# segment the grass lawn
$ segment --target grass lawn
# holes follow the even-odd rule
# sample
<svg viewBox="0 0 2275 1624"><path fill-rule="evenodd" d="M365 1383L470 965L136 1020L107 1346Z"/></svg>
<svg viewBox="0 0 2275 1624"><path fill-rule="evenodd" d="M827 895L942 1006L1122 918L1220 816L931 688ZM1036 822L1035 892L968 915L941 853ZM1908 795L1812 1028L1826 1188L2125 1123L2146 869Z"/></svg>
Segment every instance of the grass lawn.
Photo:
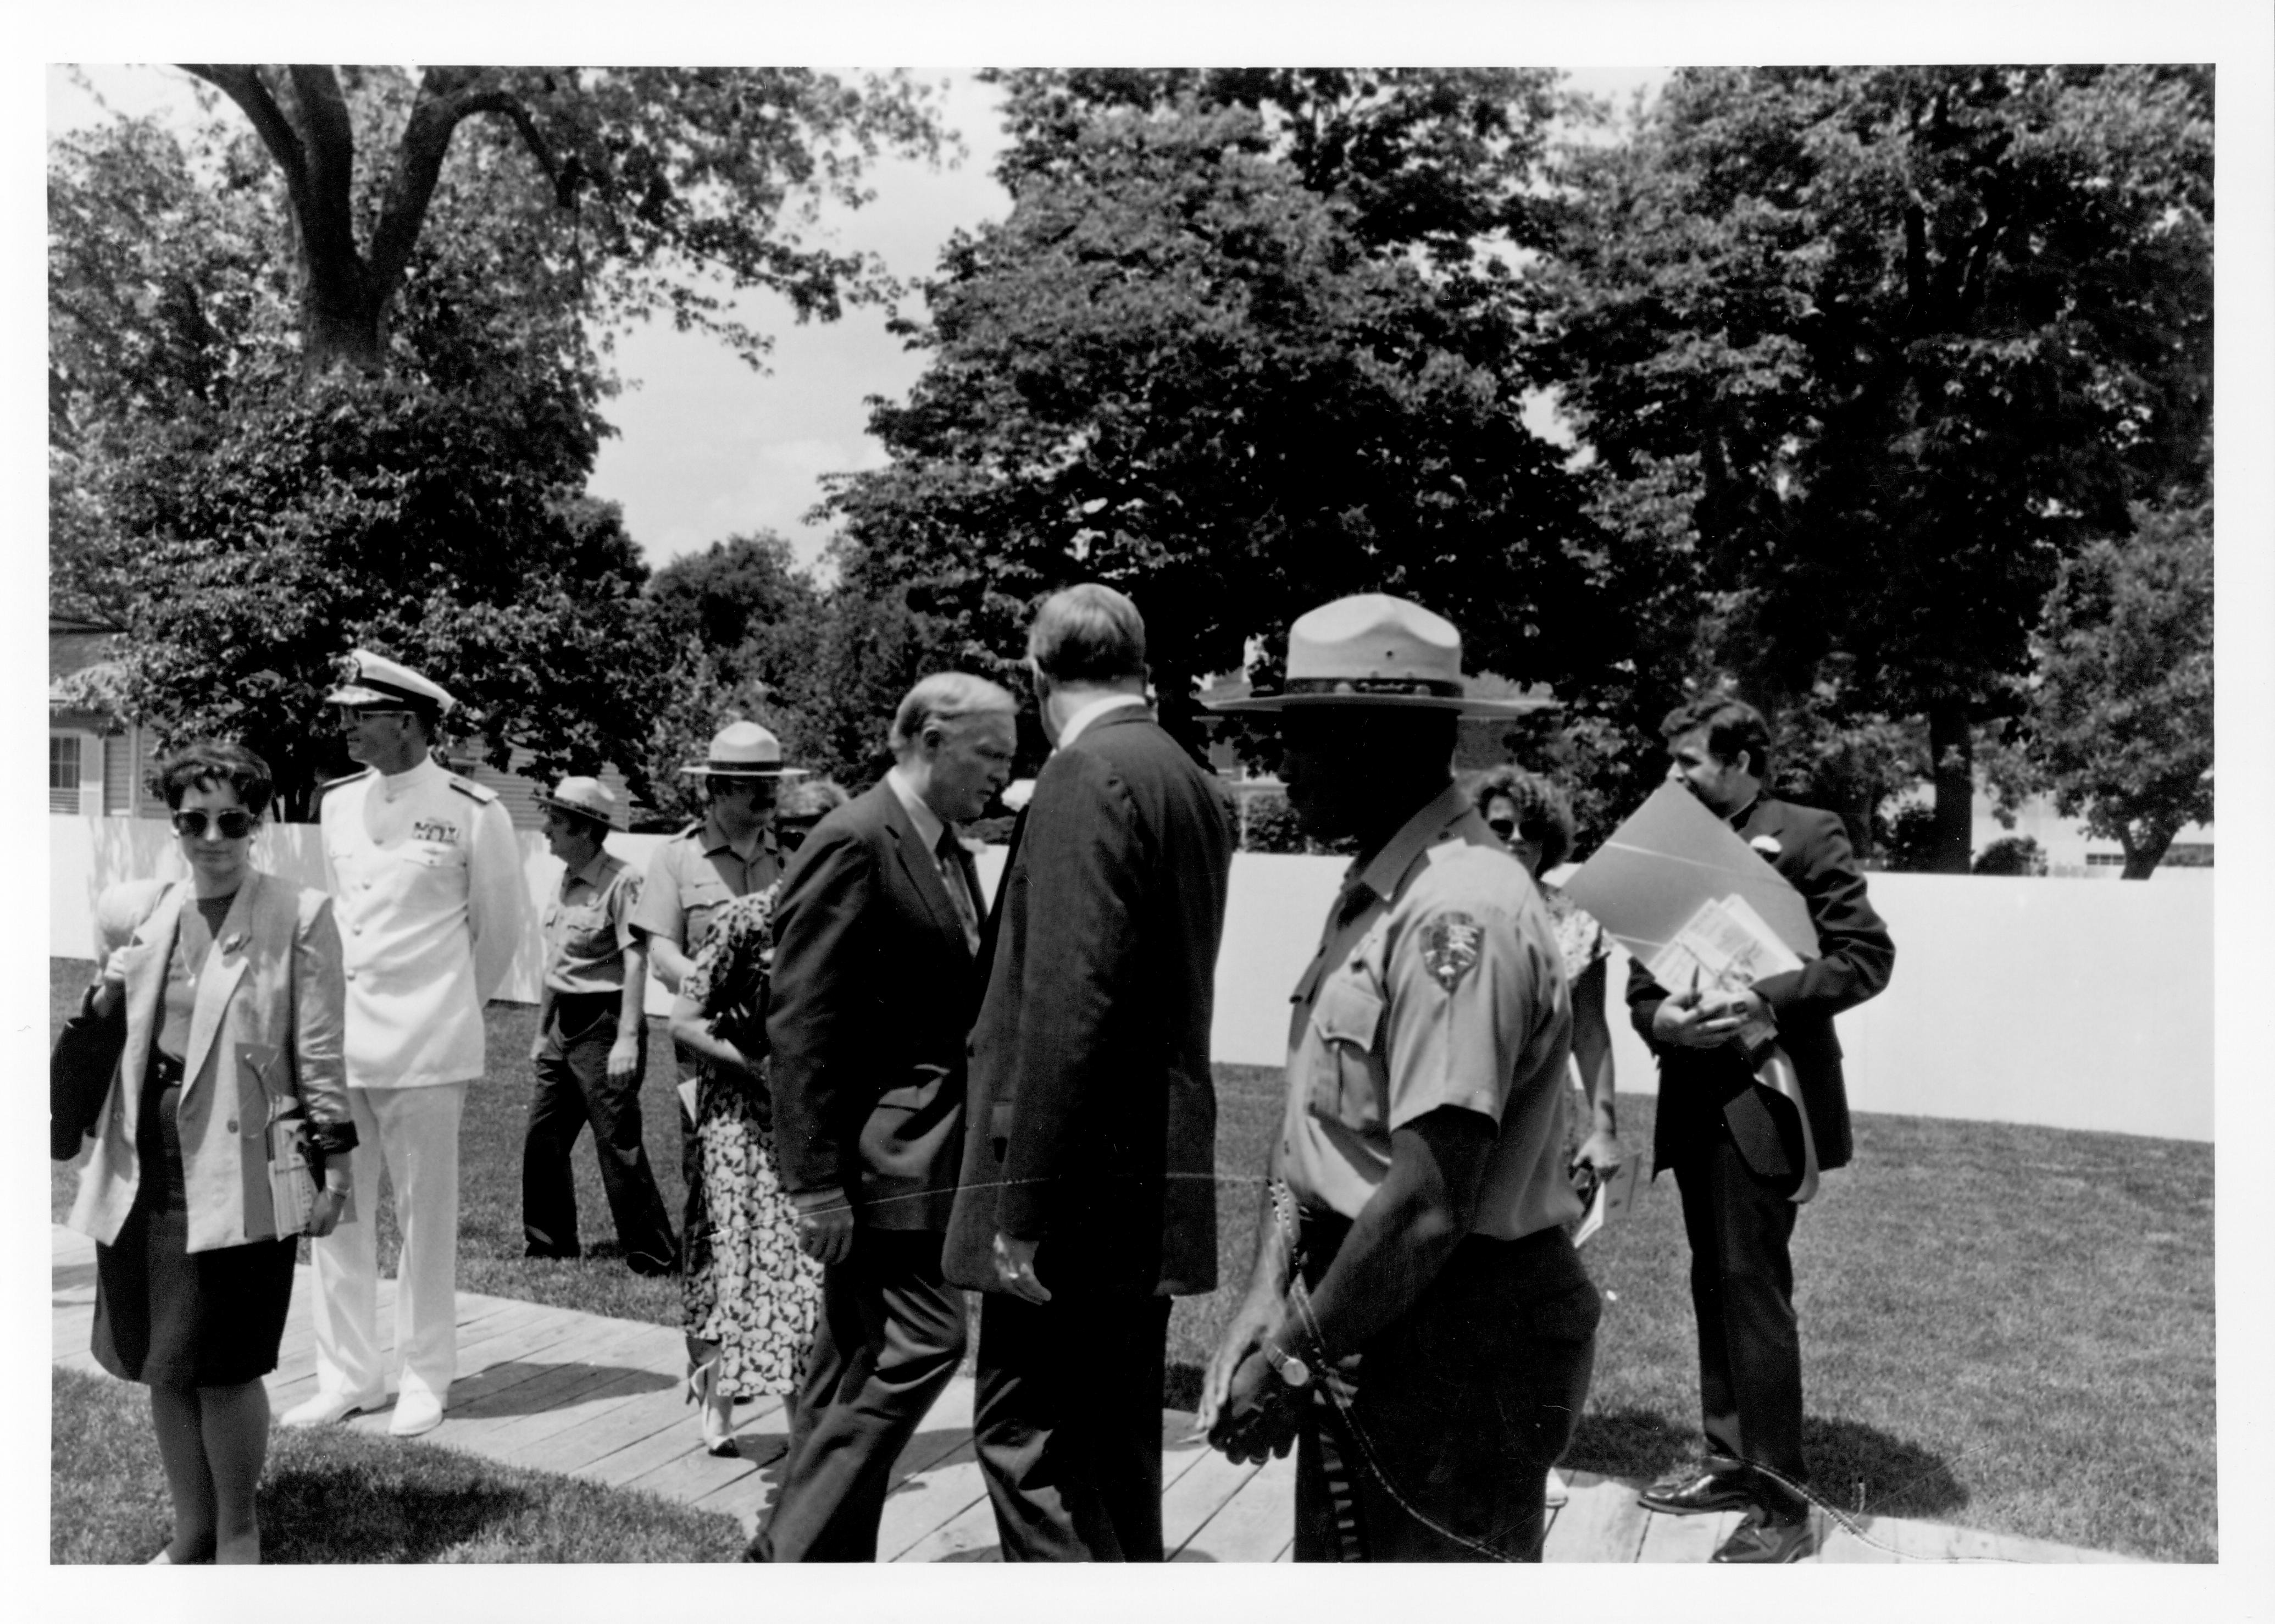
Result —
<svg viewBox="0 0 2275 1624"><path fill-rule="evenodd" d="M264 1560L270 1563L405 1563L722 1562L736 1560L745 1540L735 1518L697 1511L656 1497L556 1475L513 1469L444 1449L335 1429L275 1430L258 1495ZM142 1563L162 1548L170 1534L170 1509L143 1389L112 1380L57 1369L54 1372L49 1561L56 1563Z"/></svg>
<svg viewBox="0 0 2275 1624"><path fill-rule="evenodd" d="M2211 1158L2206 1146L2178 1141L1867 1114L1856 1120L1856 1164L1833 1175L1798 1222L1794 1248L1807 1385L1807 1443L1818 1494L1843 1508L1938 1521L2173 1560L2217 1557ZM1592 1390L1569 1463L1584 1470L1651 1476L1697 1448L1696 1357L1679 1205L1669 1177L1645 1187L1627 1219L1591 1243L1583 1257L1606 1298ZM673 1326L678 1322L675 1284L631 1276L616 1255L590 1149L579 1149L577 1178L587 1257L573 1264L522 1260L518 1187L533 1011L500 1004L489 1011L490 1078L472 1090L462 1142L461 1284L466 1288ZM1258 1207L1256 1178L1276 1132L1282 1083L1273 1069L1218 1068L1221 1287L1212 1296L1178 1301L1170 1323L1168 1402L1189 1408L1214 1338L1245 1281ZM651 1160L674 1215L681 1201L669 1046L658 1035L643 1096ZM1623 1139L1631 1153L1647 1153L1653 1100L1622 1096ZM90 967L53 960L56 1019L68 1008ZM67 1211L72 1175L57 1167L55 1212ZM382 1220L382 1259L392 1254L392 1220Z"/></svg>

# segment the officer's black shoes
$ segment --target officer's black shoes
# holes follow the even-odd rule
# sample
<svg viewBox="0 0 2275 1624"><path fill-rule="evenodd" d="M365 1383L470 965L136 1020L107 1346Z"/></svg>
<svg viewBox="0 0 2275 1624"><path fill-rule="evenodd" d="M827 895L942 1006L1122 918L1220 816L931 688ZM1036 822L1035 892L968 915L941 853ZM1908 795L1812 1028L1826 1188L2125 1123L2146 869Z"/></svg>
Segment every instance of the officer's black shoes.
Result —
<svg viewBox="0 0 2275 1624"><path fill-rule="evenodd" d="M1797 1562L1817 1552L1818 1542L1808 1507L1773 1509L1757 1505L1710 1559L1713 1563L1778 1564Z"/></svg>
<svg viewBox="0 0 2275 1624"><path fill-rule="evenodd" d="M1757 1505L1760 1494L1750 1475L1743 1467L1686 1468L1659 1479L1638 1493L1639 1503L1651 1511L1682 1515L1748 1509Z"/></svg>

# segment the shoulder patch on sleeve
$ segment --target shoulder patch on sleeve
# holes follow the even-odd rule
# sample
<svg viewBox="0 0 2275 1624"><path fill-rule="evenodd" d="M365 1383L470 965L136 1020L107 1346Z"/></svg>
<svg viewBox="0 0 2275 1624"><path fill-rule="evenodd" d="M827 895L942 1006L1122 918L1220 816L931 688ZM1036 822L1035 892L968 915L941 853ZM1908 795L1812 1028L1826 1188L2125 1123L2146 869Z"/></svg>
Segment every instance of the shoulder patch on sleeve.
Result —
<svg viewBox="0 0 2275 1624"><path fill-rule="evenodd" d="M1433 916L1424 927L1421 942L1423 963L1433 979L1446 991L1450 993L1480 960L1483 928L1472 916L1461 910L1447 910Z"/></svg>
<svg viewBox="0 0 2275 1624"><path fill-rule="evenodd" d="M500 798L495 791L454 774L447 774L447 782L451 789L478 803L486 804L497 802Z"/></svg>

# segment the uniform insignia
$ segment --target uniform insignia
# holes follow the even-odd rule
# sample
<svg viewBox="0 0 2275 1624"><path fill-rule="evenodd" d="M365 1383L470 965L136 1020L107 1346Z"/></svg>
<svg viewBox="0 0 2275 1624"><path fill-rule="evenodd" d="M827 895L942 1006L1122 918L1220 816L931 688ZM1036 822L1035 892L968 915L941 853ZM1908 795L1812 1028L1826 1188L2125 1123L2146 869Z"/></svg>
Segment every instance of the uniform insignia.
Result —
<svg viewBox="0 0 2275 1624"><path fill-rule="evenodd" d="M414 838L442 843L456 843L460 836L457 825L444 820L422 819L413 821L412 832Z"/></svg>
<svg viewBox="0 0 2275 1624"><path fill-rule="evenodd" d="M1481 953L1482 926L1465 912L1453 911L1434 917L1424 929L1421 949L1425 968L1444 991L1451 992L1465 975L1477 965Z"/></svg>
<svg viewBox="0 0 2275 1624"><path fill-rule="evenodd" d="M449 774L446 780L451 789L482 804L495 802L499 798L495 791L455 774Z"/></svg>

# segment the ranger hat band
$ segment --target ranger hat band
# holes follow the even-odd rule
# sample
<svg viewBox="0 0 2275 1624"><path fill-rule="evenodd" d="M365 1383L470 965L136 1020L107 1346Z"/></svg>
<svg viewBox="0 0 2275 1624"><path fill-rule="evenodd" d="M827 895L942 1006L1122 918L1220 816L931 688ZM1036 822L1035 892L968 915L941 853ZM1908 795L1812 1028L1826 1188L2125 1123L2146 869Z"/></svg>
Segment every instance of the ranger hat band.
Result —
<svg viewBox="0 0 2275 1624"><path fill-rule="evenodd" d="M328 704L366 707L405 707L424 710L437 715L447 714L457 706L455 698L438 684L403 664L359 648L351 650L340 661L340 684L326 696Z"/></svg>
<svg viewBox="0 0 2275 1624"><path fill-rule="evenodd" d="M592 776L565 776L552 792L540 795L541 804L583 818L611 828L616 827L616 798L605 784Z"/></svg>
<svg viewBox="0 0 2275 1624"><path fill-rule="evenodd" d="M750 721L737 721L721 729L711 741L706 761L686 763L681 770L683 774L736 777L778 777L804 775L805 770L783 767L779 740L768 729Z"/></svg>
<svg viewBox="0 0 2275 1624"><path fill-rule="evenodd" d="M1238 699L1204 702L1215 712L1273 712L1333 706L1429 710L1479 717L1514 715L1554 705L1548 698L1470 698L1461 669L1460 636L1451 623L1416 604L1383 594L1368 593L1336 600L1301 616L1290 627L1286 678L1276 689Z"/></svg>

